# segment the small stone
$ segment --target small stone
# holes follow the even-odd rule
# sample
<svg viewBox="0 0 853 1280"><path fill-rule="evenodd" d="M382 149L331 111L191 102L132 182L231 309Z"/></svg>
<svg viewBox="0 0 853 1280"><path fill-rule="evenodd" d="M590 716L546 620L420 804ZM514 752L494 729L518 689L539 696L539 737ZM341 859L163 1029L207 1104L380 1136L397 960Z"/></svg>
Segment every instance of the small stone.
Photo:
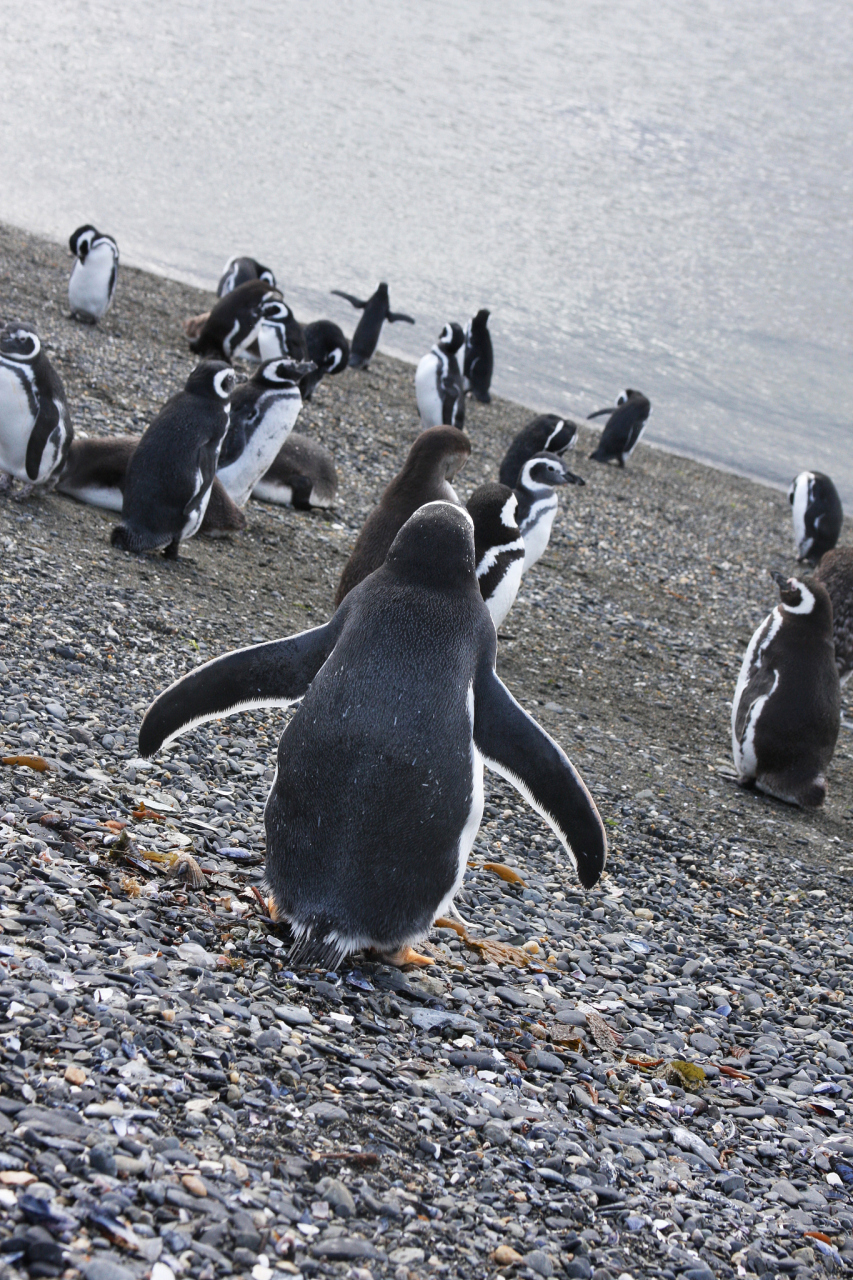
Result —
<svg viewBox="0 0 853 1280"><path fill-rule="evenodd" d="M716 1053L719 1049L720 1045L718 1040L713 1037L702 1032L695 1032L690 1037L690 1044L701 1053L710 1055Z"/></svg>
<svg viewBox="0 0 853 1280"><path fill-rule="evenodd" d="M509 1127L506 1123L491 1118L483 1127L481 1131L483 1140L488 1142L493 1146L501 1146L505 1145L510 1141L511 1133Z"/></svg>
<svg viewBox="0 0 853 1280"><path fill-rule="evenodd" d="M222 1157L222 1162L225 1169L235 1175L239 1181L245 1182L249 1176L249 1170L247 1166L236 1157L227 1154Z"/></svg>
<svg viewBox="0 0 853 1280"><path fill-rule="evenodd" d="M275 1007L274 1011L276 1016L288 1025L293 1026L298 1026L309 1025L313 1022L313 1018L307 1007L296 1007L289 1005L282 1004Z"/></svg>
<svg viewBox="0 0 853 1280"><path fill-rule="evenodd" d="M84 1068L77 1066L69 1065L66 1069L64 1075L64 1079L68 1082L74 1085L80 1086L84 1084L87 1078L87 1073Z"/></svg>
<svg viewBox="0 0 853 1280"><path fill-rule="evenodd" d="M94 1146L89 1151L89 1159L90 1167L102 1174L109 1177L117 1177L117 1168L115 1155L111 1147L105 1146Z"/></svg>
<svg viewBox="0 0 853 1280"><path fill-rule="evenodd" d="M320 1125L324 1125L339 1121L344 1121L348 1119L348 1114L343 1108L333 1103L317 1102L308 1107L306 1115L312 1118Z"/></svg>
<svg viewBox="0 0 853 1280"><path fill-rule="evenodd" d="M135 1275L132 1270L111 1257L99 1257L84 1265L83 1274L86 1280L135 1280Z"/></svg>
<svg viewBox="0 0 853 1280"><path fill-rule="evenodd" d="M544 1250L536 1249L522 1256L524 1264L539 1275L546 1278L552 1276L554 1272L553 1260Z"/></svg>
<svg viewBox="0 0 853 1280"><path fill-rule="evenodd" d="M787 1179L783 1178L772 1184L770 1190L772 1194L781 1199L785 1203L792 1207L797 1206L800 1202L802 1197L800 1191Z"/></svg>
<svg viewBox="0 0 853 1280"><path fill-rule="evenodd" d="M495 1262L499 1266L511 1266L523 1261L522 1255L509 1245L500 1245L494 1250L490 1256L491 1261Z"/></svg>
<svg viewBox="0 0 853 1280"><path fill-rule="evenodd" d="M376 1249L366 1240L359 1238L342 1236L317 1242L310 1247L311 1256L336 1260L346 1260L360 1258L375 1258L379 1256ZM423 1260L424 1254L423 1250L415 1250Z"/></svg>
<svg viewBox="0 0 853 1280"><path fill-rule="evenodd" d="M184 1187L193 1195L200 1198L205 1198L208 1194L208 1190L203 1180L200 1176L193 1174L187 1174L182 1176L181 1181Z"/></svg>
<svg viewBox="0 0 853 1280"><path fill-rule="evenodd" d="M557 1055L543 1050L533 1050L527 1055L526 1064L530 1069L536 1069L555 1074L561 1074L565 1069L564 1063Z"/></svg>
<svg viewBox="0 0 853 1280"><path fill-rule="evenodd" d="M761 998L756 991L746 991L742 994L740 1003L744 1010L752 1012L757 1011L763 1008L763 1003Z"/></svg>
<svg viewBox="0 0 853 1280"><path fill-rule="evenodd" d="M281 1034L276 1028L269 1028L261 1033L256 1039L257 1046L261 1049L269 1048L276 1052L279 1051L283 1043Z"/></svg>
<svg viewBox="0 0 853 1280"><path fill-rule="evenodd" d="M335 1178L327 1177L319 1180L316 1186L317 1193L323 1199L334 1209L339 1216L346 1217L354 1216L356 1209L354 1198L343 1182Z"/></svg>
<svg viewBox="0 0 853 1280"><path fill-rule="evenodd" d="M388 1260L396 1265L410 1266L425 1261L425 1250L417 1247L405 1246L396 1249L389 1253Z"/></svg>

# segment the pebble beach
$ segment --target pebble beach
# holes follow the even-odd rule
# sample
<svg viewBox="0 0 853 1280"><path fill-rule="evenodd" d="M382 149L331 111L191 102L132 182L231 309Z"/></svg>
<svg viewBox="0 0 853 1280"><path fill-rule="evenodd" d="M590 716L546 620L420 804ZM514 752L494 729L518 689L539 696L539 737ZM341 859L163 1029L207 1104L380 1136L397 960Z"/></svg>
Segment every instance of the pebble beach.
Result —
<svg viewBox="0 0 853 1280"><path fill-rule="evenodd" d="M699 1280L847 1275L853 1262L853 998L853 719L848 691L824 808L804 813L736 786L730 748L730 702L748 638L779 597L768 571L796 572L786 494L641 444L623 472L587 460L599 432L583 427L568 464L587 484L564 491L547 553L530 572L499 634L497 671L512 693L561 744L583 776L609 831L608 870L594 891L581 890L553 833L502 778L486 773L486 813L457 904L465 922L431 931L432 968L402 972L355 955L336 972L290 971L283 939L263 911L264 808L286 712L247 712L187 733L151 761L139 759L135 741L146 706L170 682L210 656L327 621L337 580L361 525L419 433L411 366L378 354L369 370L324 380L296 426L334 452L341 486L335 510L307 513L250 502L244 534L183 543L179 560L129 556L108 545L116 517L53 493L0 501L0 1167L0 1280L48 1276L105 1280L338 1275L358 1280L492 1277ZM65 386L77 434L139 434L194 367L180 323L210 306L212 295L122 266L114 308L91 329L68 318L66 249L0 225L0 318L33 321ZM461 499L496 472L509 442L533 415L519 404L467 402L472 456L455 483Z"/></svg>

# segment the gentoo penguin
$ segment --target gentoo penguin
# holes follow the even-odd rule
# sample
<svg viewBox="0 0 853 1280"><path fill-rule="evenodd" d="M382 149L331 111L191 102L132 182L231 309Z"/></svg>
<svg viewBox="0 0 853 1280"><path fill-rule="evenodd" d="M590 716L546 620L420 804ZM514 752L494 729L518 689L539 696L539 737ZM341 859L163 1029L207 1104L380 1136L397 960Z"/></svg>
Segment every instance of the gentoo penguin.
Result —
<svg viewBox="0 0 853 1280"><path fill-rule="evenodd" d="M525 556L525 545L516 517L518 502L517 496L509 486L493 482L481 485L472 493L466 505L473 522L475 543L475 569L481 592L497 630L511 608L519 589L523 572Z"/></svg>
<svg viewBox="0 0 853 1280"><path fill-rule="evenodd" d="M792 509L795 549L799 561L813 564L836 545L841 531L843 520L842 504L836 488L829 476L823 473L803 471L793 480L788 495Z"/></svg>
<svg viewBox="0 0 853 1280"><path fill-rule="evenodd" d="M282 301L282 295L265 281L255 280L241 285L227 294L216 303L196 336L189 343L190 349L198 355L229 361L243 354L245 348L254 341L263 318L262 313L264 304L269 301Z"/></svg>
<svg viewBox="0 0 853 1280"><path fill-rule="evenodd" d="M545 451L555 455L562 455L565 451L574 447L577 437L578 425L571 420L552 414L544 414L532 419L513 440L500 466L499 479L502 484L515 487L522 465L538 453Z"/></svg>
<svg viewBox="0 0 853 1280"><path fill-rule="evenodd" d="M489 310L481 309L469 323L465 335L465 344L463 370L465 389L470 391L478 401L488 404L491 400L490 391L494 360L492 343L487 324L490 314Z"/></svg>
<svg viewBox="0 0 853 1280"><path fill-rule="evenodd" d="M598 882L606 860L606 833L592 798L563 750L517 703L495 673L496 633L476 582L472 522L463 508L439 501L419 509L400 529L381 567L349 595L327 624L291 637L232 652L196 668L161 694L146 712L139 734L139 753L147 758L178 734L202 722L252 706L285 706L302 699L280 738L275 780L265 808L267 874L271 914L288 924L295 939L289 962L329 967L357 948L371 947L390 963L431 962L410 949L450 905L461 883L482 816L484 763L510 781L554 830L587 888Z"/></svg>
<svg viewBox="0 0 853 1280"><path fill-rule="evenodd" d="M528 460L521 469L515 488L518 504L516 519L524 541L525 549L523 572L527 572L543 555L547 547L558 504L555 487L569 484L584 485L585 481L567 470L559 456L543 452Z"/></svg>
<svg viewBox="0 0 853 1280"><path fill-rule="evenodd" d="M171 398L144 433L127 466L122 509L122 523L112 530L111 544L132 553L164 548L167 558L177 558L179 543L197 532L205 515L220 449L229 424L228 400L235 383L235 375L227 364L217 361L203 361L191 373L183 391Z"/></svg>
<svg viewBox="0 0 853 1280"><path fill-rule="evenodd" d="M317 442L296 432L291 432L271 466L252 491L252 497L262 501L284 505L291 504L298 510L309 510L316 507L327 508L334 505L337 493L338 481L333 457L329 450Z"/></svg>
<svg viewBox="0 0 853 1280"><path fill-rule="evenodd" d="M116 285L119 252L115 240L98 232L93 226L86 224L76 229L69 239L70 252L76 259L70 276L68 292L72 317L94 324L102 318L112 303Z"/></svg>
<svg viewBox="0 0 853 1280"><path fill-rule="evenodd" d="M390 323L403 322L414 324L414 319L406 314L391 312L389 308L389 296L387 283L380 283L375 293L367 301L362 301L349 294L339 290L331 290L334 295L342 297L364 313L358 323L350 345L349 366L360 369L367 369L377 346L383 324L386 320Z"/></svg>
<svg viewBox="0 0 853 1280"><path fill-rule="evenodd" d="M846 682L853 670L853 548L846 546L833 549L823 556L814 575L814 580L822 584L828 592L832 604L834 647L837 667L842 684Z"/></svg>
<svg viewBox="0 0 853 1280"><path fill-rule="evenodd" d="M262 361L283 357L295 361L304 361L307 357L307 348L304 332L289 306L280 298L268 298L262 305L259 323L253 337L240 345L239 354L248 359Z"/></svg>
<svg viewBox="0 0 853 1280"><path fill-rule="evenodd" d="M606 413L611 415L606 424L596 449L589 455L592 459L605 463L614 458L618 461L620 467L624 467L626 458L630 456L644 432L651 408L649 399L637 390L628 389L619 395L615 406L599 410L587 416L589 421Z"/></svg>
<svg viewBox="0 0 853 1280"><path fill-rule="evenodd" d="M246 504L255 485L270 467L295 424L302 405L299 381L314 370L314 363L275 359L259 365L250 380L238 386L231 396L229 426L219 454L216 474L234 502L240 507Z"/></svg>
<svg viewBox="0 0 853 1280"><path fill-rule="evenodd" d="M66 457L73 435L63 384L44 351L38 334L32 325L12 321L0 331L0 492L10 489L15 478L26 482L19 496L27 496L34 486L42 486L50 482L60 469Z"/></svg>
<svg viewBox="0 0 853 1280"><path fill-rule="evenodd" d="M413 443L403 468L385 490L378 505L371 513L360 532L338 585L335 600L336 607L355 586L382 564L393 540L403 525L418 508L429 502L440 500L461 504L450 483L470 455L470 440L454 427L439 427L422 432Z"/></svg>
<svg viewBox="0 0 853 1280"><path fill-rule="evenodd" d="M300 384L303 401L311 400L315 389L325 375L337 375L343 372L347 366L349 358L349 345L340 327L329 320L319 320L303 327L307 351L307 358L315 364L316 370L303 378Z"/></svg>
<svg viewBox="0 0 853 1280"><path fill-rule="evenodd" d="M743 661L732 704L732 748L741 786L752 786L782 801L806 807L817 807L824 801L826 790L824 772L832 758L840 726L840 689L833 642L832 606L825 587L813 579L808 582L774 573L782 600L753 634Z"/></svg>
<svg viewBox="0 0 853 1280"><path fill-rule="evenodd" d="M261 264L251 257L235 256L229 259L224 268L216 289L217 297L221 298L243 284L255 280L264 281L273 288L277 288L275 276L271 269Z"/></svg>
<svg viewBox="0 0 853 1280"><path fill-rule="evenodd" d="M463 428L465 412L465 399L463 385L456 354L464 341L464 334L459 324L451 323L445 325L436 343L427 354L422 357L416 369L415 382L417 403L423 427L428 428L444 424Z"/></svg>

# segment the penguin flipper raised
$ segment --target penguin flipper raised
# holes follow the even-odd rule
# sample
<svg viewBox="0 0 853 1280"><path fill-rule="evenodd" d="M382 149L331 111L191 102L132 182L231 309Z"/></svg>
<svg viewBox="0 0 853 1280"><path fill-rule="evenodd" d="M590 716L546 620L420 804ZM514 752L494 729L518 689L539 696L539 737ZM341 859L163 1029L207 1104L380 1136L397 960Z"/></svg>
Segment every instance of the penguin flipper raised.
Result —
<svg viewBox="0 0 853 1280"><path fill-rule="evenodd" d="M334 617L330 623L287 638L234 651L204 664L175 682L152 703L145 715L139 733L139 754L148 758L171 739L201 723L244 709L265 706L287 706L304 695L314 677L333 649L341 625Z"/></svg>
<svg viewBox="0 0 853 1280"><path fill-rule="evenodd" d="M31 482L38 479L42 455L53 431L58 427L60 420L59 408L51 396L41 396L39 410L28 441L25 460L26 473Z"/></svg>
<svg viewBox="0 0 853 1280"><path fill-rule="evenodd" d="M334 295L342 297L349 302L357 309L365 309L368 300L361 301L352 295L340 290L334 289L330 291Z"/></svg>
<svg viewBox="0 0 853 1280"><path fill-rule="evenodd" d="M585 888L590 888L599 880L605 864L607 849L605 830L597 809L581 778L562 749L518 704L490 666L479 671L474 686L474 742L488 767L510 781L550 825L573 859L580 880Z"/></svg>
<svg viewBox="0 0 853 1280"><path fill-rule="evenodd" d="M389 311L386 318L389 323L404 322L411 324L415 324L416 322L413 318L403 313L394 313Z"/></svg>

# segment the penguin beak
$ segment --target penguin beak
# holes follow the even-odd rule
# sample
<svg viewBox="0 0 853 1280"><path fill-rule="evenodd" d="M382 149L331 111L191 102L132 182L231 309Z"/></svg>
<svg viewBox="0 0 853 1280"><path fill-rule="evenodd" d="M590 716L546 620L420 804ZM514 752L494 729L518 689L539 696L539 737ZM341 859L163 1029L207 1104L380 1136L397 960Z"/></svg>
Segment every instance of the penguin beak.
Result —
<svg viewBox="0 0 853 1280"><path fill-rule="evenodd" d="M585 486L585 480L581 477L565 469L564 474L564 483L571 485Z"/></svg>
<svg viewBox="0 0 853 1280"><path fill-rule="evenodd" d="M774 571L769 571L770 575L777 584L780 589L785 589L788 587L789 579L781 573Z"/></svg>
<svg viewBox="0 0 853 1280"><path fill-rule="evenodd" d="M587 420L591 420L606 414L611 414L615 412L615 406L612 407L604 408L588 415L587 416Z"/></svg>

